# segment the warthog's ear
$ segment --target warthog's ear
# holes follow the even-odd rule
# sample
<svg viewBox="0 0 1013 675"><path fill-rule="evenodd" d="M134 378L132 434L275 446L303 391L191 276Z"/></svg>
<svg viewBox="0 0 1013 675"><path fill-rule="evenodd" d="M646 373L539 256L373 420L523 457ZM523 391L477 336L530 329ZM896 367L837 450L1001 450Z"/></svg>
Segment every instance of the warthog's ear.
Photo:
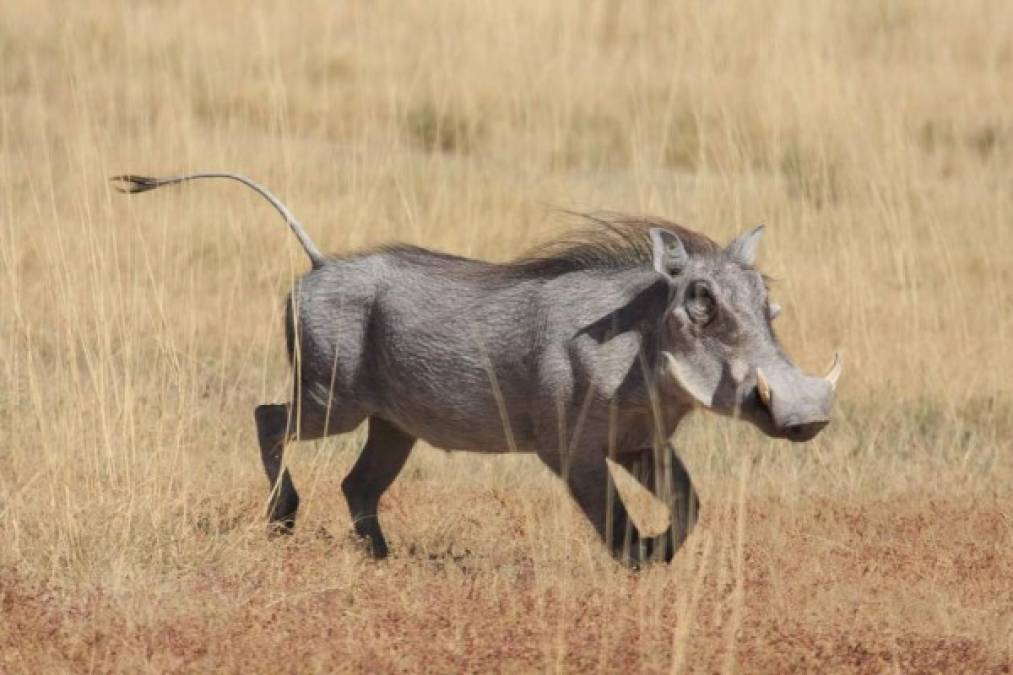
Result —
<svg viewBox="0 0 1013 675"><path fill-rule="evenodd" d="M731 242L726 249L727 254L742 265L752 267L755 263L758 248L765 226L761 224L752 230L741 235Z"/></svg>
<svg viewBox="0 0 1013 675"><path fill-rule="evenodd" d="M684 269L689 259L688 253L678 236L668 230L661 228L652 228L649 232L652 244L652 253L653 265L656 271L664 276L669 277L677 275Z"/></svg>

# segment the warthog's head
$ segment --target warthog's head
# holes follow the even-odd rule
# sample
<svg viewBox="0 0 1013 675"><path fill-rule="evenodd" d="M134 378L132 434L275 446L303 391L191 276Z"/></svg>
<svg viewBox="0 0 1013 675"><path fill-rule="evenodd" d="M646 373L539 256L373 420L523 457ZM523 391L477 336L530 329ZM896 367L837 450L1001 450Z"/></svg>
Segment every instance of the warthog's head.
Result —
<svg viewBox="0 0 1013 675"><path fill-rule="evenodd" d="M755 256L764 227L760 226L734 240L726 249L703 255L689 255L679 237L668 229L655 228L650 231L654 268L669 282L669 302L661 326L659 344L662 387L684 399L719 413L745 418L770 436L801 442L812 439L827 425L841 364L836 354L830 371L824 378L807 376L785 353L771 328L780 308L768 301L766 283L754 266Z"/></svg>

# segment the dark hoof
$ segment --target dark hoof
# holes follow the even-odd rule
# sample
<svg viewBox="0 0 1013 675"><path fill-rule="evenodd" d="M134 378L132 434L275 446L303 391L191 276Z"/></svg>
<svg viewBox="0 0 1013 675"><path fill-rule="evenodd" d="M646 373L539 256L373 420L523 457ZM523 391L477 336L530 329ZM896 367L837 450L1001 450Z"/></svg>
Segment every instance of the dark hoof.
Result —
<svg viewBox="0 0 1013 675"><path fill-rule="evenodd" d="M288 535L292 535L295 525L298 506L298 501L293 505L289 505L285 508L274 507L269 513L268 520L268 532L270 536Z"/></svg>
<svg viewBox="0 0 1013 675"><path fill-rule="evenodd" d="M620 562L632 570L638 570L655 563L669 563L673 559L675 552L670 531L662 535L633 542L628 552L622 552L618 555Z"/></svg>
<svg viewBox="0 0 1013 675"><path fill-rule="evenodd" d="M371 535L362 533L357 532L350 533L349 538L353 541L355 545L362 548L365 553L375 560L380 560L389 556L389 551L386 544L382 539L378 543Z"/></svg>
<svg viewBox="0 0 1013 675"><path fill-rule="evenodd" d="M293 517L288 519L272 520L267 524L267 533L269 538L274 538L282 536L291 536L294 532L295 521Z"/></svg>
<svg viewBox="0 0 1013 675"><path fill-rule="evenodd" d="M370 539L370 553L374 560L381 560L387 558L389 555L389 551L385 542L381 541L378 542L374 540Z"/></svg>
<svg viewBox="0 0 1013 675"><path fill-rule="evenodd" d="M299 505L299 499L297 495L293 495L288 498L283 500L274 500L269 504L268 513L268 532L269 536L287 535L292 535L295 525Z"/></svg>
<svg viewBox="0 0 1013 675"><path fill-rule="evenodd" d="M353 521L354 530L359 539L368 545L370 555L375 559L381 559L385 558L390 554L384 538L380 529L377 516L375 515L365 515L357 517Z"/></svg>

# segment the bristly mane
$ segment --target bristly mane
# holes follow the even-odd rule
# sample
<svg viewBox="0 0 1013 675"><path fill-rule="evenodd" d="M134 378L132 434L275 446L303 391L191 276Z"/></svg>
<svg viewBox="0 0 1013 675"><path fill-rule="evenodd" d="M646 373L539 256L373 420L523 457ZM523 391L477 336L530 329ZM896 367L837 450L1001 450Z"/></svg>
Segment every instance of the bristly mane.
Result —
<svg viewBox="0 0 1013 675"><path fill-rule="evenodd" d="M421 265L435 265L447 272L468 277L475 276L488 280L514 280L524 278L550 278L577 271L590 270L616 271L653 264L649 230L656 227L665 228L677 235L690 255L709 255L721 251L720 246L705 235L660 218L640 217L612 213L572 214L584 220L585 224L558 238L538 246L519 258L501 263L488 262L430 250L407 244L390 244L381 246L376 250L388 252Z"/></svg>
<svg viewBox="0 0 1013 675"><path fill-rule="evenodd" d="M677 235L690 255L707 255L720 251L720 246L707 236L663 219L651 217L639 217L613 213L592 213L588 214L574 214L588 222L585 226L575 229L562 237L537 247L524 256L499 266L507 274L554 276L573 271L592 269L620 269L651 264L652 254L649 231L652 227L664 228Z"/></svg>

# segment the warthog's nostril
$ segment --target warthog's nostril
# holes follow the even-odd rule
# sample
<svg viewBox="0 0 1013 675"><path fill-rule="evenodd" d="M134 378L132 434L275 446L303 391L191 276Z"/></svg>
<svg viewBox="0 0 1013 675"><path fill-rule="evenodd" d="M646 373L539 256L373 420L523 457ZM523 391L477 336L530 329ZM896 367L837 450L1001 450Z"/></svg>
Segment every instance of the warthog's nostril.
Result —
<svg viewBox="0 0 1013 675"><path fill-rule="evenodd" d="M829 420L819 420L819 421L790 425L784 428L785 436L790 440L800 442L805 442L815 437L829 422Z"/></svg>

